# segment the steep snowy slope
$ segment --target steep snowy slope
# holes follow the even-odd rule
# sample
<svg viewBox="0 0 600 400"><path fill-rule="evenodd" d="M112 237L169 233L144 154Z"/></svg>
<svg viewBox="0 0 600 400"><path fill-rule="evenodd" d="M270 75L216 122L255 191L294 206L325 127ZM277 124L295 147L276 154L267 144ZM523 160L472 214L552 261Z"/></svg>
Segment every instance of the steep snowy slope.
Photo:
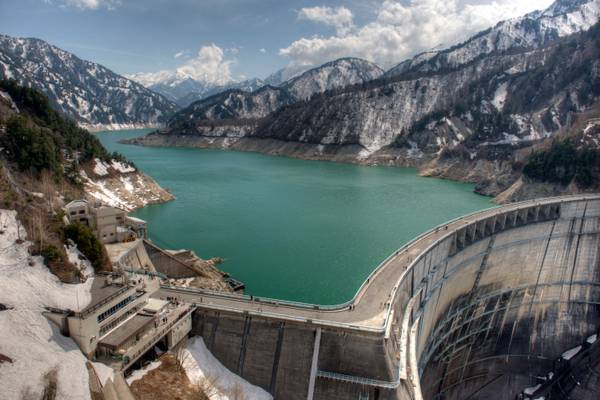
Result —
<svg viewBox="0 0 600 400"><path fill-rule="evenodd" d="M408 72L417 73L440 71L454 68L475 60L479 57L498 52L503 52L516 49L531 49L540 47L558 39L589 28L595 24L600 18L600 0L558 0L544 11L536 11L522 17L500 22L496 26L478 34L461 44L442 51L423 53L394 67L385 73L385 77L399 76Z"/></svg>
<svg viewBox="0 0 600 400"><path fill-rule="evenodd" d="M62 113L89 128L113 128L139 126L154 126L164 124L176 109L176 105L158 94L151 91L139 84L121 76L98 64L80 59L74 55L38 39L28 38L16 38L0 34L0 77L16 79L19 83L33 87L43 92Z"/></svg>

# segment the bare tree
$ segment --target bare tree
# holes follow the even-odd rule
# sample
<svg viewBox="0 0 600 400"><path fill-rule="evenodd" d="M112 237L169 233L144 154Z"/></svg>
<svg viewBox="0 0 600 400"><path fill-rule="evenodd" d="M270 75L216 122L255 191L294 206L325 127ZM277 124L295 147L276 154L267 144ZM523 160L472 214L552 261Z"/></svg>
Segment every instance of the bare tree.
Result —
<svg viewBox="0 0 600 400"><path fill-rule="evenodd" d="M196 383L199 389L203 394L209 398L210 398L221 393L217 385L219 379L217 376L207 375L202 378Z"/></svg>
<svg viewBox="0 0 600 400"><path fill-rule="evenodd" d="M52 213L54 213L54 180L50 172L44 169L41 174L41 191L44 197L47 201L49 206Z"/></svg>
<svg viewBox="0 0 600 400"><path fill-rule="evenodd" d="M177 349L176 358L176 367L179 373L180 372L185 373L185 365L189 362L191 358L191 354L187 351L186 351L185 347L180 347Z"/></svg>

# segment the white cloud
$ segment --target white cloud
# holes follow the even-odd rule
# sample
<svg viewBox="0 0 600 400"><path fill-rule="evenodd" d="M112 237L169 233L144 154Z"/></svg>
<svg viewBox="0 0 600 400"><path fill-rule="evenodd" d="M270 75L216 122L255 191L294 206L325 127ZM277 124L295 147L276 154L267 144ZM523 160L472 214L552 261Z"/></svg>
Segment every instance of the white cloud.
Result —
<svg viewBox="0 0 600 400"><path fill-rule="evenodd" d="M182 50L178 52L174 55L174 59L175 58L177 59L182 57L188 53L184 50Z"/></svg>
<svg viewBox="0 0 600 400"><path fill-rule="evenodd" d="M78 8L84 10L96 10L101 8L105 8L111 10L115 9L117 6L121 5L121 0L45 0L46 3L53 4L57 4L63 7L73 7Z"/></svg>
<svg viewBox="0 0 600 400"><path fill-rule="evenodd" d="M482 4L466 4L457 0L411 0L408 4L393 0L386 0L381 3L373 21L357 29L337 32L335 36L302 38L280 50L280 54L289 58L293 65L318 65L337 58L348 56L354 56L367 59L385 67L390 67L418 53L440 45L449 46L467 38L478 31L485 29L504 19L516 17L537 9L543 9L551 4L553 0L497 0ZM320 9L329 7L314 7ZM316 12L312 16L320 14Z"/></svg>
<svg viewBox="0 0 600 400"><path fill-rule="evenodd" d="M261 48L260 47L259 52L264 54L265 53L268 51L264 48Z"/></svg>
<svg viewBox="0 0 600 400"><path fill-rule="evenodd" d="M231 67L235 60L225 58L225 53L219 46L213 44L199 48L197 56L186 61L174 70L164 70L152 73L140 73L127 76L130 78L146 86L150 86L159 82L189 78L199 81L219 85L227 84L232 81Z"/></svg>
<svg viewBox="0 0 600 400"><path fill-rule="evenodd" d="M302 8L298 13L298 18L304 20L308 20L316 23L320 23L335 28L338 34L346 34L353 28L353 15L351 11L345 7L341 6L336 8L325 6L317 6L315 7Z"/></svg>

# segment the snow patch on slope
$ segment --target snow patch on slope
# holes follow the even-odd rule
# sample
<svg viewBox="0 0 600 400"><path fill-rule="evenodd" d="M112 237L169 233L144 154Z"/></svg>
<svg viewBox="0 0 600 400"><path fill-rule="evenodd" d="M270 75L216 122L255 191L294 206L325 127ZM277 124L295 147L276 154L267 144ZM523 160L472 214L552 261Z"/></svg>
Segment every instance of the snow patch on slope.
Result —
<svg viewBox="0 0 600 400"><path fill-rule="evenodd" d="M207 348L202 338L196 337L191 340L185 350L183 366L189 379L193 383L197 383L207 379L212 380L217 390L210 394L210 400L233 400L239 397L234 397L235 390L238 389L249 399L256 400L271 400L272 396L262 389L249 383L239 376L231 372L218 361L210 352Z"/></svg>
<svg viewBox="0 0 600 400"><path fill-rule="evenodd" d="M3 232L0 236L0 303L14 308L0 312L0 352L14 361L0 364L0 385L3 399L41 398L44 387L44 375L55 370L57 375L58 387L57 399L89 399L88 373L85 365L86 359L72 340L61 335L57 327L42 315L46 306L76 310L84 308L91 299L90 289L93 279L88 279L85 284L71 285L63 284L44 266L41 257L31 257L28 252L29 242L17 243L17 238L25 236L25 231L16 218L16 211L8 210L0 210L0 228Z"/></svg>
<svg viewBox="0 0 600 400"><path fill-rule="evenodd" d="M502 111L504 107L506 100L508 92L507 91L508 86L508 82L503 82L497 89L491 102L498 111Z"/></svg>

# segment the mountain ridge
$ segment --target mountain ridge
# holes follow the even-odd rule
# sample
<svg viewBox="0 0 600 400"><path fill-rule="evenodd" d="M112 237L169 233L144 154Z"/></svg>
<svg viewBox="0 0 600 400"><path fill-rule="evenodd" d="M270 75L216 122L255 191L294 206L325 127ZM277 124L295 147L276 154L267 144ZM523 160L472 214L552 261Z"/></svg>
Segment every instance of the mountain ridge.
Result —
<svg viewBox="0 0 600 400"><path fill-rule="evenodd" d="M0 35L0 77L17 79L21 83L41 90L50 100L58 110L68 117L76 120L80 125L91 128L138 127L163 126L175 110L176 106L160 95L151 91L139 84L117 74L99 64L84 60L68 52L37 38L17 38L6 35Z"/></svg>

